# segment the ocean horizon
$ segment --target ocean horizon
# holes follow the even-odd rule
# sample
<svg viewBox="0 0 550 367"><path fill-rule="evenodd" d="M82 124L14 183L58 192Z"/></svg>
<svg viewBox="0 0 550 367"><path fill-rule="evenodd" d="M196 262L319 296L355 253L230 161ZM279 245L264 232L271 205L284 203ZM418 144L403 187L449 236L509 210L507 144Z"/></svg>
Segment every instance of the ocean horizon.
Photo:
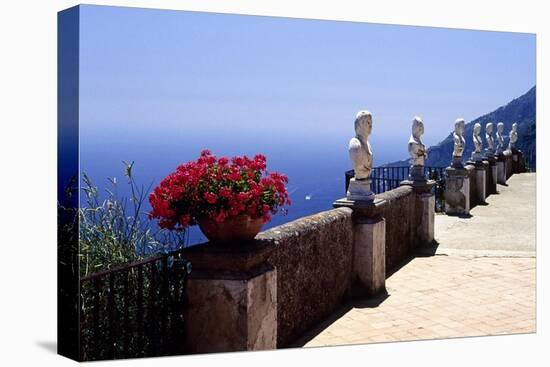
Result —
<svg viewBox="0 0 550 367"><path fill-rule="evenodd" d="M331 209L334 201L345 196L345 171L351 169L351 162L348 155L347 146L349 138L353 137L353 124L350 122L350 133L347 139L320 134L311 136L307 139L292 135L271 133L268 140L244 134L231 135L192 131L187 134L179 132L172 134L167 132L159 137L158 133L144 134L134 132L100 135L88 134L80 144L80 177L85 173L99 189L100 197L106 200L108 190L112 190L112 185L108 178L117 178L117 195L121 198L129 199L130 192L125 175L125 163L134 162L133 175L135 181L148 195L161 180L176 169L178 165L197 159L201 150L208 149L217 157L226 156L264 154L267 158L267 171L275 171L287 175L289 179L287 187L292 203L288 208L288 215L280 213L273 216L272 220L263 226L262 231L308 215ZM389 144L373 145L375 167L397 159L395 149L389 149ZM185 245L191 245L208 241L196 225L189 228L189 242ZM144 214L151 209L147 198L143 210Z"/></svg>

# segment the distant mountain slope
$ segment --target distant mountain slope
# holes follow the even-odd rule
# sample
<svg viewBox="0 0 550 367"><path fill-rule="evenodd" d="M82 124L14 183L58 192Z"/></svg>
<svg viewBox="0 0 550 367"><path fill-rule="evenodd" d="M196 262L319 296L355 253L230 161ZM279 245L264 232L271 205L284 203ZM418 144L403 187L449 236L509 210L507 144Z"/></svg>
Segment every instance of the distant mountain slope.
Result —
<svg viewBox="0 0 550 367"><path fill-rule="evenodd" d="M494 122L494 130L496 133L496 123L503 122L505 127L504 131L507 137L514 121L518 123L518 141L517 148L524 152L529 166L533 171L536 165L536 85L526 93L492 112L482 116L466 124L464 136L466 139L466 148L463 155L464 161L469 160L473 147L472 138L473 128L474 124L479 122L482 126L481 134L485 144L485 126L487 122ZM452 131L442 142L429 148L428 153L427 166L448 166L452 158L453 144ZM387 164L386 166L405 166L409 165L408 160L404 160ZM451 129L454 127L453 120L449 124ZM508 144L508 138L505 143Z"/></svg>

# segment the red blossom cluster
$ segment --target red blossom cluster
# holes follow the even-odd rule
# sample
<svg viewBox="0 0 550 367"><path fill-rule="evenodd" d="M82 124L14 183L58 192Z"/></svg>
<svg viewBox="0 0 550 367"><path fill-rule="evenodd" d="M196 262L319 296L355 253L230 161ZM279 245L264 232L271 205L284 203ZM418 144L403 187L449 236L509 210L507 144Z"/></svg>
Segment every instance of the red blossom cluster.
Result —
<svg viewBox="0 0 550 367"><path fill-rule="evenodd" d="M266 169L266 156L259 154L255 155L253 159L243 156L234 157L230 160L225 157L217 158L207 150L203 150L197 161L191 161L180 166L165 178L161 182L150 195L149 199L152 209L149 214L149 218L157 218L161 228L180 230L197 223L201 218L209 218L221 223L227 218L234 217L245 214L253 218L262 217L265 223L280 209L287 214L284 206L291 204L285 185L288 181L287 176L274 172L269 174Z"/></svg>

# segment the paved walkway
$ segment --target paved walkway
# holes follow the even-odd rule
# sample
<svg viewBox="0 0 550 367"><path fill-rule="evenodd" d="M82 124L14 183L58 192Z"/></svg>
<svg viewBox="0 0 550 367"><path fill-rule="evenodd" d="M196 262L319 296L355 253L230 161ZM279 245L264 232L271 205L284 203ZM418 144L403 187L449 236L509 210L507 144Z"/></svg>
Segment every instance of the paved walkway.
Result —
<svg viewBox="0 0 550 367"><path fill-rule="evenodd" d="M436 254L469 253L487 254L493 257L500 254L507 255L534 256L536 235L536 173L525 173L513 175L508 181L508 186L498 185L499 194L489 196L486 200L489 205L477 206L472 209L470 218L462 218L454 216L436 215L435 220L435 236L440 245L437 249Z"/></svg>
<svg viewBox="0 0 550 367"><path fill-rule="evenodd" d="M472 209L472 219L437 216L435 226L438 248L426 250L437 255L415 257L387 279L388 296L352 304L343 307L316 329L306 334L294 345L308 347L473 336L536 332L535 260L534 227L535 219L534 174L512 175L508 187L499 186L501 194L488 198L489 206L480 206ZM501 220L489 218L503 212L509 212L515 216L499 216ZM461 241L456 241L456 236L460 236Z"/></svg>

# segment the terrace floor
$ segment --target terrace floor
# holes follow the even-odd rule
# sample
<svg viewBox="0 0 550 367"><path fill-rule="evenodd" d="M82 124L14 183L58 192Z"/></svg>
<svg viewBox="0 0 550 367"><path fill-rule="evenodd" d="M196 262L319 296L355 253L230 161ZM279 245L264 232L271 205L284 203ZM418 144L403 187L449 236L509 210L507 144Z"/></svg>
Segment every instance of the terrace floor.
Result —
<svg viewBox="0 0 550 367"><path fill-rule="evenodd" d="M315 329L304 336L293 345L310 347L475 336L536 332L536 324L535 189L535 174L521 174L510 177L507 187L499 185L500 194L488 197L488 206L478 206L472 209L470 219L437 215L435 222L436 247L421 249L417 255L387 278L386 285L388 294L364 301L359 301L343 307Z"/></svg>

